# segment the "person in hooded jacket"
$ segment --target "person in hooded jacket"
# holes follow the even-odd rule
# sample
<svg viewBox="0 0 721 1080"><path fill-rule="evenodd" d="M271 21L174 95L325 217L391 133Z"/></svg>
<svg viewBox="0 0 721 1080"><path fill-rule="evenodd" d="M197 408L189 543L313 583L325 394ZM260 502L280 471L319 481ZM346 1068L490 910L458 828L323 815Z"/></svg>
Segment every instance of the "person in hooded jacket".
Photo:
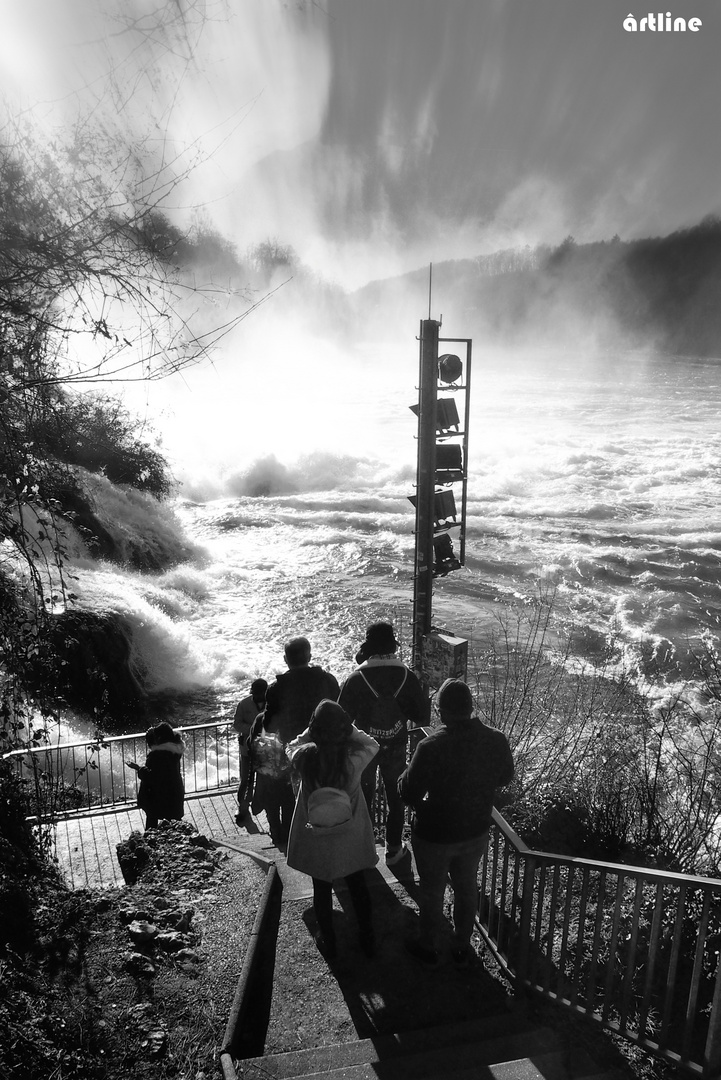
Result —
<svg viewBox="0 0 721 1080"><path fill-rule="evenodd" d="M125 764L137 773L140 781L137 798L138 807L146 813L146 830L157 826L160 819L182 820L184 813L184 784L182 774L182 759L185 747L182 738L168 722L162 722L148 729L146 736L148 751L144 765L140 766L135 761L129 761Z"/></svg>
<svg viewBox="0 0 721 1080"><path fill-rule="evenodd" d="M374 949L370 894L363 871L375 866L378 860L372 823L360 785L363 770L378 752L378 743L370 736L356 728L345 711L335 702L323 699L315 709L307 729L287 745L286 753L300 781L288 842L287 865L311 876L313 881L313 905L318 925L317 944L328 958L335 956L336 941L332 918L332 882L344 878L358 919L360 949L370 957ZM313 815L314 795L326 796L319 818ZM338 816L334 811L338 804L344 808Z"/></svg>

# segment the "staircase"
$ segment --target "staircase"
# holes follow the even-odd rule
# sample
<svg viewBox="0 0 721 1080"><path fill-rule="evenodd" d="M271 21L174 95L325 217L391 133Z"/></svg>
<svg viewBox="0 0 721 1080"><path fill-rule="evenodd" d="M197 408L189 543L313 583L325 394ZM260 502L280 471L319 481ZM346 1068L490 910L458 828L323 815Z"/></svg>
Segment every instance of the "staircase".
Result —
<svg viewBox="0 0 721 1080"><path fill-rule="evenodd" d="M510 1013L493 1017L333 1045L236 1061L236 1075L243 1080L399 1080L538 1080L621 1080L621 1072L603 1072L583 1050L567 1046L563 1038L550 1029L531 1025Z"/></svg>

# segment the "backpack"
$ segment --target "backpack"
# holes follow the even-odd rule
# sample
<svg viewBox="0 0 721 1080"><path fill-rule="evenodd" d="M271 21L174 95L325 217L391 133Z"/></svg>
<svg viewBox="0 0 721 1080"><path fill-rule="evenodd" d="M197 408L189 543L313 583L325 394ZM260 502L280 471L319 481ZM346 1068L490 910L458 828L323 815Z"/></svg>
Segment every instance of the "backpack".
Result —
<svg viewBox="0 0 721 1080"><path fill-rule="evenodd" d="M381 744L404 741L407 728L407 717L398 703L397 698L404 686L408 675L408 668L404 669L403 679L395 692L391 694L386 693L380 694L371 684L360 667L359 672L367 686L374 696L374 700L367 718L367 732Z"/></svg>
<svg viewBox="0 0 721 1080"><path fill-rule="evenodd" d="M327 833L331 830L337 831L351 822L352 816L352 808L349 794L344 790L328 786L323 786L312 791L307 798L307 827L314 831Z"/></svg>

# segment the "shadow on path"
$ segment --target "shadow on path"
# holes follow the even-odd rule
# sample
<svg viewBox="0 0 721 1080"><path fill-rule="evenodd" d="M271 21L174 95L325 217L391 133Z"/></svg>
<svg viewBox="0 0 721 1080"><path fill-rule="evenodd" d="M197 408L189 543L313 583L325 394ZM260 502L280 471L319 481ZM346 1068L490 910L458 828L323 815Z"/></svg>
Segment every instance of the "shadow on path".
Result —
<svg viewBox="0 0 721 1080"><path fill-rule="evenodd" d="M459 969L451 962L448 947L441 952L441 962L437 968L428 969L412 958L404 949L404 939L417 936L417 886L411 873L409 879L399 878L398 883L386 881L379 871L368 871L368 881L371 888L376 945L375 957L368 959L358 948L356 920L349 893L341 886L335 891L342 910L334 912L338 956L328 964L342 994L359 1038L398 1033L474 1019L508 1011L509 1000L501 984L488 973L481 962L469 969ZM306 907L301 917L311 935L316 927L312 907Z"/></svg>

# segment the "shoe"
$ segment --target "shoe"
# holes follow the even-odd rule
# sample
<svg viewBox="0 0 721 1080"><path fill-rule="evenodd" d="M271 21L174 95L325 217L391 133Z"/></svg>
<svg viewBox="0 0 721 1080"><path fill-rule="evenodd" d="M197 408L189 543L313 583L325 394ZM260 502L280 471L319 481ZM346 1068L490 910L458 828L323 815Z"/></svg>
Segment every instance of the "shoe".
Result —
<svg viewBox="0 0 721 1080"><path fill-rule="evenodd" d="M364 955L369 958L373 957L375 953L375 939L373 931L363 931L359 933L359 946Z"/></svg>
<svg viewBox="0 0 721 1080"><path fill-rule="evenodd" d="M235 823L240 826L244 824L247 820L249 815L248 811L243 812L239 811L235 816Z"/></svg>
<svg viewBox="0 0 721 1080"><path fill-rule="evenodd" d="M433 968L437 967L439 962L438 952L434 949L428 948L420 944L417 940L409 939L404 942L404 946L406 950L412 957L420 962L425 966Z"/></svg>
<svg viewBox="0 0 721 1080"><path fill-rule="evenodd" d="M386 848L385 855L385 864L390 867L397 864L405 857L409 854L409 850L405 844L401 844L398 848L392 849Z"/></svg>
<svg viewBox="0 0 721 1080"><path fill-rule="evenodd" d="M456 947L451 950L452 960L457 968L469 968L477 962L478 958L476 952L470 944L465 946Z"/></svg>

